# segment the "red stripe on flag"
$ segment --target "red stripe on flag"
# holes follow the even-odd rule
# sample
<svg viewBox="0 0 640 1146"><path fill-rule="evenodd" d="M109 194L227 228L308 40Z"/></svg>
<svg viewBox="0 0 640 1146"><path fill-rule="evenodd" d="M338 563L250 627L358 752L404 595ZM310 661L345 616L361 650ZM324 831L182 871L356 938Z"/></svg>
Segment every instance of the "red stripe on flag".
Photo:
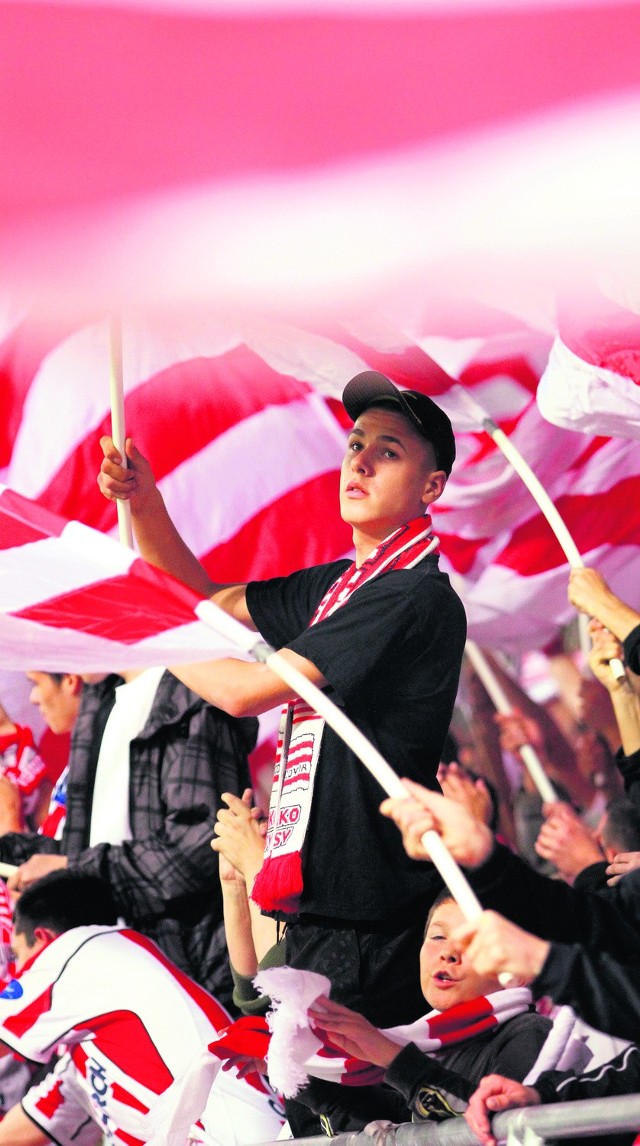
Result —
<svg viewBox="0 0 640 1146"><path fill-rule="evenodd" d="M46 600L12 613L15 617L34 621L52 628L69 629L130 645L175 627L197 621L193 608L201 598L172 577L137 559L125 575L110 578Z"/></svg>
<svg viewBox="0 0 640 1146"><path fill-rule="evenodd" d="M313 389L303 382L272 370L265 361L246 346L241 345L222 355L210 358L202 357L179 362L142 383L125 396L125 431L134 437L137 446L148 459L158 481L237 424L270 406L284 405L304 398ZM101 424L81 441L52 478L38 500L64 515L105 531L111 529L116 520L115 505L104 498L98 489L96 478L102 456L99 446L99 436L111 433L110 415L106 415Z"/></svg>
<svg viewBox="0 0 640 1146"><path fill-rule="evenodd" d="M330 331L329 335L334 341L343 345L354 351L373 369L381 372L391 378L397 384L435 396L444 394L455 384L455 380L449 375L418 345L409 343L397 351L388 351L379 349L369 343L362 342L358 337L347 329L341 327Z"/></svg>
<svg viewBox="0 0 640 1146"><path fill-rule="evenodd" d="M0 347L0 468L8 465L23 414L23 410L29 389L45 355L68 333L68 329L46 327L29 317L16 325Z"/></svg>
<svg viewBox="0 0 640 1146"><path fill-rule="evenodd" d="M232 581L258 580L284 575L302 568L335 560L349 551L352 546L351 529L340 519L338 511L339 473L331 470L287 492L242 526L232 538L209 551L201 560L212 579L223 582ZM305 528L304 523L310 524L310 518L314 528ZM300 524L291 528L293 522Z"/></svg>
<svg viewBox="0 0 640 1146"><path fill-rule="evenodd" d="M555 504L582 555L600 546L613 546L623 544L640 545L640 535L634 514L628 514L628 507L640 504L640 476L625 479L609 490L587 495L568 495L558 498ZM510 542L495 559L496 563L513 569L523 576L533 576L565 564L566 558L547 521L540 513L514 530Z"/></svg>
<svg viewBox="0 0 640 1146"><path fill-rule="evenodd" d="M609 370L633 381L636 385L640 384L640 316L632 312L617 306L609 299L599 297L592 301L597 309L588 321L582 321L580 314L574 317L571 313L561 314L559 326L560 337L566 346L579 358L592 365Z"/></svg>
<svg viewBox="0 0 640 1146"><path fill-rule="evenodd" d="M0 105L13 108L2 124L0 152L13 159L0 170L0 200L10 224L35 212L137 195L143 192L247 174L301 169L405 146L524 115L601 92L609 95L639 81L640 62L630 46L637 40L637 9L632 5L475 11L471 10L384 15L316 13L218 15L111 8L2 3L4 59L0 77ZM87 74L86 60L110 59L110 84ZM48 51L55 28L56 52ZM385 83L372 82L372 75L385 76Z"/></svg>
<svg viewBox="0 0 640 1146"><path fill-rule="evenodd" d="M65 520L45 509L37 503L27 499L9 489L4 489L0 494L0 549L9 549L43 540L52 537L59 537L66 524Z"/></svg>
<svg viewBox="0 0 640 1146"><path fill-rule="evenodd" d="M455 571L463 575L469 572L473 567L479 554L490 539L482 538L467 539L454 534L445 534L441 528L437 528L437 535L440 540L440 549Z"/></svg>

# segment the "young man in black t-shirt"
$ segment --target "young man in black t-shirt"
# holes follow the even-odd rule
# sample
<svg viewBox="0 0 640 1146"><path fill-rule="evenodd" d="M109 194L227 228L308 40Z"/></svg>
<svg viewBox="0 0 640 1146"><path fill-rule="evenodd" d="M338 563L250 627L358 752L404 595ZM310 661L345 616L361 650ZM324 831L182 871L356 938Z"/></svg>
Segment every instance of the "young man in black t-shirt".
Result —
<svg viewBox="0 0 640 1146"><path fill-rule="evenodd" d="M138 543L143 556L207 596L245 625L257 630L313 683L326 690L399 772L437 789L436 771L454 703L466 631L463 606L438 568L427 510L442 495L456 452L450 420L427 396L399 390L384 376L368 370L350 381L342 398L355 423L349 436L340 480L340 512L352 528L356 562L339 561L261 583L216 586L182 541L168 515L149 466L130 440L127 444L128 470L108 437L101 440L104 458L98 483L106 497L129 499ZM295 966L320 969L334 981L334 998L365 1013L379 1027L411 1020L421 1014L421 991L416 971L424 912L442 885L432 868L408 861L396 829L379 816L380 787L339 738L296 699L290 688L267 667L230 658L175 670L192 689L235 716L256 715L278 704L289 705L294 731L288 756L280 764L282 776L294 789L309 757L309 772L298 800L272 809L270 851L277 877L266 879L262 905L287 922L287 961ZM303 756L293 755L296 726L305 730ZM284 892L273 892L283 870L290 883ZM287 827L297 824L299 837L294 847ZM280 857L276 851L286 836L289 841Z"/></svg>

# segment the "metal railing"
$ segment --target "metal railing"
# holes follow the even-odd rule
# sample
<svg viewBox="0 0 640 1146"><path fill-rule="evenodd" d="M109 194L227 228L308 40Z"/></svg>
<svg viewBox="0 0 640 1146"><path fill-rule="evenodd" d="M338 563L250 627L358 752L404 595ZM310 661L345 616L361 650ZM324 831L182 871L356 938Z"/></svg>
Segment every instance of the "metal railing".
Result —
<svg viewBox="0 0 640 1146"><path fill-rule="evenodd" d="M492 1121L492 1133L499 1142L507 1142L514 1145L533 1146L548 1139L566 1139L598 1136L611 1133L640 1132L640 1094L633 1094L514 1109L495 1115ZM373 1136L360 1132L343 1133L329 1139L325 1135L285 1140L296 1146L327 1146L328 1141L334 1146L478 1146L478 1140L462 1117L454 1117L438 1123L430 1122L403 1124ZM262 1146L282 1146L282 1142L272 1142Z"/></svg>

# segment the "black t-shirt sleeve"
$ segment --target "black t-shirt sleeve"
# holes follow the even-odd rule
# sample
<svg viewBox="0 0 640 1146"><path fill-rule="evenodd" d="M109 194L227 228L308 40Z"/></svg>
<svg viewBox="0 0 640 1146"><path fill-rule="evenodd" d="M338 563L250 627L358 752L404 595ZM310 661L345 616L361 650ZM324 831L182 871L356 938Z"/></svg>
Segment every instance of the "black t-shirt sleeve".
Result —
<svg viewBox="0 0 640 1146"><path fill-rule="evenodd" d="M276 648L286 647L311 661L345 702L384 663L389 673L393 675L394 666L401 663L404 676L413 659L423 658L429 651L434 678L446 676L453 665L457 676L459 660L450 650L463 646L466 633L466 619L462 605L446 579L434 567L432 575L418 576L406 571L392 572L357 589L347 601L329 617L309 628L310 622L321 599L349 562L342 562L301 571L288 577L247 585L247 604L254 622L266 640Z"/></svg>
<svg viewBox="0 0 640 1146"><path fill-rule="evenodd" d="M270 579L265 581L248 583L246 590L247 606L252 619L258 630L269 644L278 649L286 646L308 627L318 605L329 588L351 562L345 560L298 571L288 576Z"/></svg>

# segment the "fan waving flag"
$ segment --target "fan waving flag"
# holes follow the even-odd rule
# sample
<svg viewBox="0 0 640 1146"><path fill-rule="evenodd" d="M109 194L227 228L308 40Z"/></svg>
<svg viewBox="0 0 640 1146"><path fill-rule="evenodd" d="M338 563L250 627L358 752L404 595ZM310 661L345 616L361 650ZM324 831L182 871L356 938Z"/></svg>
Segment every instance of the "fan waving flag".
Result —
<svg viewBox="0 0 640 1146"><path fill-rule="evenodd" d="M124 322L125 417L127 430L152 466L167 507L182 536L216 582L236 582L277 576L351 554L351 532L339 517L338 484L349 421L339 399L346 380L367 367L382 370L398 383L431 394L453 418L458 456L443 496L432 509L444 567L462 576L471 636L486 646L523 651L546 644L573 615L566 596L568 563L528 491L467 404L468 395L497 422L524 456L564 516L586 563L597 564L618 593L633 600L640 571L640 490L634 442L582 436L545 422L536 404L536 390L553 338L513 317L476 306L474 313L420 306L415 298L412 313L377 314L313 330L248 317L196 319L181 329L142 320ZM100 461L99 435L108 431L108 324L34 335L30 318L14 316L0 351L7 415L0 459L6 485L51 511L105 533L115 532L115 506L100 495L95 480ZM67 590L48 582L39 591L44 599Z"/></svg>
<svg viewBox="0 0 640 1146"><path fill-rule="evenodd" d="M219 637L197 618L195 611L202 598L170 576L154 568L111 539L79 523L68 522L4 487L0 487L0 668L29 670L35 666L48 671L98 672L210 659L228 655L244 657L243 653Z"/></svg>

